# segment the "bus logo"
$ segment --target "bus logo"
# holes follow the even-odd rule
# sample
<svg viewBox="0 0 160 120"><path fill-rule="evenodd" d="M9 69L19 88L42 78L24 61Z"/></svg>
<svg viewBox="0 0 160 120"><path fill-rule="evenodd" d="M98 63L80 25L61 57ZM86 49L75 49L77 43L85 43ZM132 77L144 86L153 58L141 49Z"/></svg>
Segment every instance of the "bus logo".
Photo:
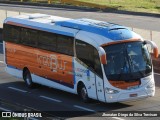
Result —
<svg viewBox="0 0 160 120"><path fill-rule="evenodd" d="M38 64L50 67L51 70L52 68L54 72L57 72L57 69L61 70L65 70L66 68L66 66L67 62L59 59L59 61L56 55L49 55L51 56L45 55L47 56L39 55L37 53L37 60Z"/></svg>

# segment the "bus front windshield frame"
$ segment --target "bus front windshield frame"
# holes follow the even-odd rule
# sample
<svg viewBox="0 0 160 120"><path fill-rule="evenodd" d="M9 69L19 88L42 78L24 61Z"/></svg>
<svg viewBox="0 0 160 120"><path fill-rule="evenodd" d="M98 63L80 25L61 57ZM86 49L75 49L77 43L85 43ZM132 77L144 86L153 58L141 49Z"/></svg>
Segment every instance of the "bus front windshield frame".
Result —
<svg viewBox="0 0 160 120"><path fill-rule="evenodd" d="M146 77L152 73L152 67L151 58L148 50L146 44L142 41L138 41L136 42L131 42L115 44L110 45L103 47L106 53L107 57L107 63L108 64L104 65L104 70L108 80L115 81L133 81L140 80L140 78Z"/></svg>

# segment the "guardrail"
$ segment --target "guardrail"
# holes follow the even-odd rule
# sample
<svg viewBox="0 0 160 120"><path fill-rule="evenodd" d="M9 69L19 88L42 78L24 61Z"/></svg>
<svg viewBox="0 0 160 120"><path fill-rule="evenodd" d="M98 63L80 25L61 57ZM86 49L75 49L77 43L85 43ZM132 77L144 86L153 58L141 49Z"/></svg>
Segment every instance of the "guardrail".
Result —
<svg viewBox="0 0 160 120"><path fill-rule="evenodd" d="M159 49L160 52L160 41L159 43L160 35L160 31L154 31L142 29L130 27L132 30L139 34L145 39L154 41L157 45ZM17 12L4 10L0 10L0 16L1 14L0 21L0 28L3 28L3 21L8 17L19 15L24 14L28 14L30 13L21 12ZM154 59L153 57L153 60L154 70L159 73L160 73L160 55L158 59ZM1 40L0 40L1 43L3 41ZM151 50L150 51L151 53Z"/></svg>

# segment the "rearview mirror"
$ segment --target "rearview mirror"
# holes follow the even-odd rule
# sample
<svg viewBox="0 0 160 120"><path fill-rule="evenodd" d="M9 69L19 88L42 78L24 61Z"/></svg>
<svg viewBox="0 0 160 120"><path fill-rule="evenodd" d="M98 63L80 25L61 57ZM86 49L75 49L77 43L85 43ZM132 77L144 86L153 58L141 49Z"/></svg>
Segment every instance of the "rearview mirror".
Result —
<svg viewBox="0 0 160 120"><path fill-rule="evenodd" d="M99 51L101 63L103 64L107 64L106 54L105 50L101 47L99 47Z"/></svg>
<svg viewBox="0 0 160 120"><path fill-rule="evenodd" d="M143 41L147 44L151 45L152 50L153 48L153 53L155 58L158 58L159 54L158 48L156 44L152 41L148 40Z"/></svg>

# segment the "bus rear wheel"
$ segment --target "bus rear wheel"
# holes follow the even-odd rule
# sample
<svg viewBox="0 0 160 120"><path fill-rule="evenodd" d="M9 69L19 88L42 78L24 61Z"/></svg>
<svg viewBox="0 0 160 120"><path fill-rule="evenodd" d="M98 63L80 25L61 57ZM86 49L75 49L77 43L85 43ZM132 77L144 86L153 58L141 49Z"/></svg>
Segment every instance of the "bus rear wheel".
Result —
<svg viewBox="0 0 160 120"><path fill-rule="evenodd" d="M79 94L82 100L82 101L86 103L90 101L89 96L88 98L88 93L86 88L83 84L80 89Z"/></svg>
<svg viewBox="0 0 160 120"><path fill-rule="evenodd" d="M32 88L33 88L34 84L32 81L32 78L30 73L29 70L25 70L24 73L24 77L23 77L25 82L27 86L27 87Z"/></svg>

